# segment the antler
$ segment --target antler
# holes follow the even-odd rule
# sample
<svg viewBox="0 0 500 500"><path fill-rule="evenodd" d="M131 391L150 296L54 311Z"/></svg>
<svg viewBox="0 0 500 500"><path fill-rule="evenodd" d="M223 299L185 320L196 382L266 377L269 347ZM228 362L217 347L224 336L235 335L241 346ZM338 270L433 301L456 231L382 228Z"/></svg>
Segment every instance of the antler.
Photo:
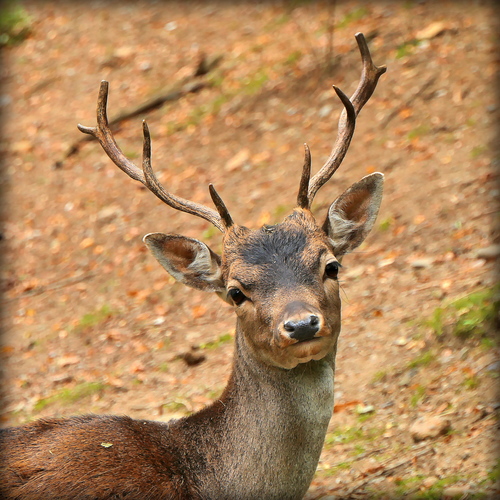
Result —
<svg viewBox="0 0 500 500"><path fill-rule="evenodd" d="M107 81L102 81L100 87L97 106L97 127L88 127L78 124L79 131L89 134L97 139L108 156L120 169L133 179L142 183L161 200L174 209L198 216L208 221L223 232L232 224L232 220L224 204L211 184L210 190L212 197L221 202L215 205L219 213L208 207L179 197L165 190L155 175L151 165L151 138L147 124L143 120L143 153L142 170L129 160L125 156L119 148L109 127L107 113L107 102L109 85Z"/></svg>
<svg viewBox="0 0 500 500"><path fill-rule="evenodd" d="M345 107L339 120L337 137L329 157L323 166L313 177L310 182L306 202L302 193L306 168L310 170L305 161L299 192L298 204L303 208L309 208L317 192L332 176L342 162L350 144L355 128L356 117L374 92L379 78L387 69L385 65L378 67L373 64L368 46L362 32L355 35L361 55L363 66L361 78L356 90L350 99L337 87L333 87Z"/></svg>

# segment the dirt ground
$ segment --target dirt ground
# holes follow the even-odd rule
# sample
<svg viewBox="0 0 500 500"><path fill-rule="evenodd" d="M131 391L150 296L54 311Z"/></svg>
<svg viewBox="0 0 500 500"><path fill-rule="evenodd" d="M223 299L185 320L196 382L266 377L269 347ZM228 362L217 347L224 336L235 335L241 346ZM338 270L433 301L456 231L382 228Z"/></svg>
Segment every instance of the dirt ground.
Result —
<svg viewBox="0 0 500 500"><path fill-rule="evenodd" d="M202 53L209 57L224 56L217 68L204 77L205 88L124 122L115 136L125 153L139 163L142 148L141 119L147 119L153 138L153 164L160 179L174 193L211 206L207 184L214 183L238 223L252 227L277 222L294 208L305 141L311 147L314 170L328 157L341 106L330 86L334 83L350 95L358 83L361 66L354 33L366 34L375 64L389 67L359 118L356 132L344 164L316 198L314 210L321 220L329 203L348 186L372 171L386 174L384 199L376 227L360 249L344 259L342 272L343 324L337 361L336 406L317 473L306 498L493 498L499 490L497 378L500 370L498 342L488 325L495 261L499 253L497 206L499 195L496 125L500 110L494 85L499 63L495 9L485 2L337 2L337 6L319 2L230 3L202 2L67 3L24 1L32 33L23 43L5 48L1 75L3 198L1 251L4 258L0 285L3 291L1 360L4 389L1 425L19 424L39 417L94 412L163 420L198 410L220 394L230 371L235 315L219 299L174 283L142 245L143 234L159 231L197 237L219 251L221 235L204 220L173 211L119 171L94 142L85 144L57 169L54 164L80 135L75 124L94 125L97 92L101 79L110 81L110 116L141 103L192 74ZM450 423L444 434L415 443L410 428L416 419L436 416ZM205 361L190 367L183 358L186 351L204 355ZM459 321L472 325L474 334L457 334Z"/></svg>

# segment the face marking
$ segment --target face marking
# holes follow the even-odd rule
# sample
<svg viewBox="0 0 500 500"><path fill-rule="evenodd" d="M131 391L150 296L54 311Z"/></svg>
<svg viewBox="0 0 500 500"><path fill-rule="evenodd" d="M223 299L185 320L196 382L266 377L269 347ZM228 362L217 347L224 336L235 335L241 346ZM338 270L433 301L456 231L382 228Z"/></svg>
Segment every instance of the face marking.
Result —
<svg viewBox="0 0 500 500"><path fill-rule="evenodd" d="M329 239L324 230L317 225L311 214L299 209L286 218L282 223L272 226L272 231L267 227L256 230L238 227L226 234L222 262L223 278L227 288L239 288L249 299L234 307L248 346L269 363L284 368L292 368L298 364L320 359L331 353L340 329L339 313L340 301L337 282L325 282L325 267L328 261L335 260ZM287 330L283 325L288 321L303 326L309 319L311 314L317 316L318 329L313 329L313 338L299 341L300 335L291 335L289 325ZM299 301L301 306L290 315L289 303ZM251 327L259 324L258 328Z"/></svg>

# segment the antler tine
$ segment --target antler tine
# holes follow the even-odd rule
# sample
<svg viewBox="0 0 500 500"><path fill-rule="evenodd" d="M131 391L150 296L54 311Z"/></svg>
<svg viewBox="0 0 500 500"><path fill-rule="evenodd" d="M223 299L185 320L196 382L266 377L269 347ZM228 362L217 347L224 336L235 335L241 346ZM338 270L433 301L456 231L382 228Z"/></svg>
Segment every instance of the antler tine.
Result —
<svg viewBox="0 0 500 500"><path fill-rule="evenodd" d="M300 183L299 190L297 197L297 203L298 207L305 209L311 208L309 206L308 190L310 178L311 168L311 154L308 145L304 142L305 155L303 169Z"/></svg>
<svg viewBox="0 0 500 500"><path fill-rule="evenodd" d="M234 223L223 201L217 192L213 184L209 184L209 189L211 197L215 206L220 216L226 230L234 224Z"/></svg>
<svg viewBox="0 0 500 500"><path fill-rule="evenodd" d="M341 164L347 151L354 132L356 117L373 93L380 77L387 69L385 65L378 67L374 65L371 56L365 37L362 33L357 33L355 36L362 59L363 67L360 81L356 90L349 100L338 88L334 86L335 91L343 103L345 108L341 114L338 126L338 135L329 157L321 169L311 179L308 196L309 201L309 205L311 205L315 195L320 188L328 181Z"/></svg>
<svg viewBox="0 0 500 500"><path fill-rule="evenodd" d="M97 127L88 127L78 124L78 129L82 132L91 135L97 139L108 156L117 166L133 179L141 182L146 185L145 177L142 171L136 165L126 158L117 145L108 124L107 110L107 106L109 83L103 80L100 85L97 106Z"/></svg>
<svg viewBox="0 0 500 500"><path fill-rule="evenodd" d="M100 87L97 106L97 127L87 127L79 124L78 128L81 132L91 135L97 139L108 156L115 164L131 178L142 183L154 194L165 203L174 209L198 216L210 222L221 231L224 232L224 225L222 219L216 211L210 208L182 198L166 191L158 180L153 171L151 163L151 138L146 122L143 122L143 170L126 158L117 145L109 126L107 115L107 106L109 83L102 80Z"/></svg>
<svg viewBox="0 0 500 500"><path fill-rule="evenodd" d="M149 130L146 122L143 120L143 132L144 136L143 151L143 171L148 189L160 199L168 205L177 210L201 217L210 222L222 232L226 231L225 230L223 222L218 214L211 208L186 200L166 191L161 184L154 173L151 164L151 142Z"/></svg>

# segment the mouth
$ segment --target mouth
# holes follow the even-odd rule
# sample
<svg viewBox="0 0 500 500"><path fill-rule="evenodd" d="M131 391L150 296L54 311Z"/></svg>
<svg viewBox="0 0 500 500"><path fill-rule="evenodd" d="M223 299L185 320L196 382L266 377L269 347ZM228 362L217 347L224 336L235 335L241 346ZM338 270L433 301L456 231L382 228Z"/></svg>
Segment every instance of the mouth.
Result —
<svg viewBox="0 0 500 500"><path fill-rule="evenodd" d="M294 345L300 344L303 345L307 345L312 344L319 341L325 337L321 337L317 336L319 337L314 337L311 339L306 339L297 341Z"/></svg>
<svg viewBox="0 0 500 500"><path fill-rule="evenodd" d="M300 341L288 346L287 350L295 357L301 360L320 359L326 355L329 351L331 346L331 339L323 337L313 337L315 338Z"/></svg>

